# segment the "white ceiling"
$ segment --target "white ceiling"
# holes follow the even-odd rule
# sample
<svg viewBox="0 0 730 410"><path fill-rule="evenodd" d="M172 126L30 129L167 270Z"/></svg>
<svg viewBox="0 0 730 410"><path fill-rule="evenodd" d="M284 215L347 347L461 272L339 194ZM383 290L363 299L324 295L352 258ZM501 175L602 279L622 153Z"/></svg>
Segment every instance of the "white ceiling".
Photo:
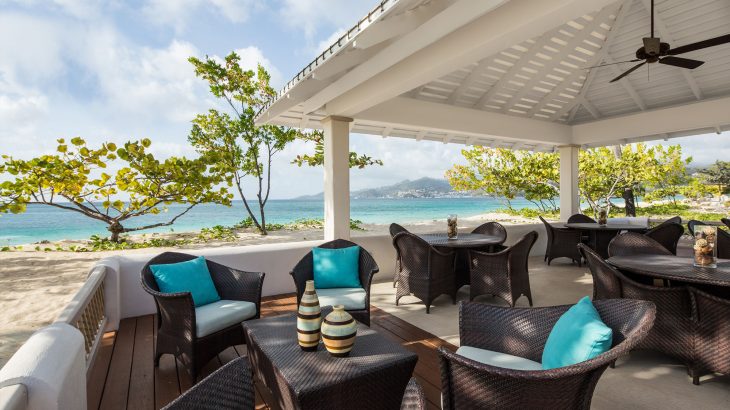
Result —
<svg viewBox="0 0 730 410"><path fill-rule="evenodd" d="M586 70L589 66L632 59L650 30L649 0L627 0L618 2L594 1L600 8L577 16L538 35L483 56L472 56L470 64L454 67L446 74L435 77L393 99L354 114L353 132L450 142L543 150L550 150L564 142L558 139L514 138L485 129L433 124L419 126L417 115L414 121L402 121L392 113L393 107L412 105L434 112L434 107L461 114L490 112L481 116L493 122L506 117L522 118L535 125L537 121L569 126L599 122L603 120L701 101L711 101L730 96L730 44L688 53L681 56L706 61L700 68L689 70L658 64L647 65L614 84L608 82L634 64L628 63ZM282 92L276 102L259 116L259 121L306 128L319 126L319 120L336 112L329 112L330 103L349 91L341 85L385 57L397 46L404 50L419 39L424 50L467 25L479 23L481 17L469 0L390 0L383 2L348 33L295 77ZM656 0L656 35L674 47L730 33L730 0ZM668 138L713 130L730 130L729 112L724 121L713 120L709 128L704 124L676 125L675 129L638 131L633 140ZM507 1L482 1L484 18L522 6L517 2L504 6ZM435 21L458 6L471 7L476 10L473 16L463 16L449 32L444 22L456 21L453 13L448 20ZM405 52L393 60L392 66L410 56ZM632 141L631 135L620 135L621 141Z"/></svg>

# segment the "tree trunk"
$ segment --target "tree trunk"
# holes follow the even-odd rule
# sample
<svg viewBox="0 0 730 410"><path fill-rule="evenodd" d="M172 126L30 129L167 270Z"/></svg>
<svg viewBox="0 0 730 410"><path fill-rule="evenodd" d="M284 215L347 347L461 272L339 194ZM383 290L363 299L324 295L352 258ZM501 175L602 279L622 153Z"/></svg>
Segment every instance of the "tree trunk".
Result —
<svg viewBox="0 0 730 410"><path fill-rule="evenodd" d="M119 242L119 238L121 233L124 232L124 229L120 223L115 221L107 227L111 234L110 240L113 242L117 243Z"/></svg>
<svg viewBox="0 0 730 410"><path fill-rule="evenodd" d="M265 213L264 208L262 205L260 208L260 213L261 219L260 217L261 223L260 232L262 236L264 236L268 235L266 224Z"/></svg>
<svg viewBox="0 0 730 410"><path fill-rule="evenodd" d="M630 186L626 188L625 187L622 195L625 202L625 212L626 216L631 217L636 217L636 211L635 198L633 190Z"/></svg>

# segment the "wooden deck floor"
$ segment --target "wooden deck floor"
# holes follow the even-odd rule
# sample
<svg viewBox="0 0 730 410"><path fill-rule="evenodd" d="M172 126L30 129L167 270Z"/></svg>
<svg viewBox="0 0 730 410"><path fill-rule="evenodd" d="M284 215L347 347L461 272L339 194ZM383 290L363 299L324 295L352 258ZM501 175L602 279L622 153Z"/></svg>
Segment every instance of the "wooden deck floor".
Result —
<svg viewBox="0 0 730 410"><path fill-rule="evenodd" d="M154 340L156 336L155 316L149 315L122 320L118 331L106 334L89 376L88 387L88 408L109 410L118 409L159 409L191 387L191 380L180 364L170 355L163 355L158 369L153 366ZM440 374L436 348L440 346L455 350L454 346L425 331L420 329L373 306L371 310L371 327L417 354L419 358L414 374L424 389L429 408L440 408ZM296 300L292 294L266 298L262 301L262 317L296 311ZM239 345L226 350L208 363L203 372L203 376L209 374L222 365L246 353L246 345ZM272 394L260 383L256 383L257 409L270 409L266 399Z"/></svg>

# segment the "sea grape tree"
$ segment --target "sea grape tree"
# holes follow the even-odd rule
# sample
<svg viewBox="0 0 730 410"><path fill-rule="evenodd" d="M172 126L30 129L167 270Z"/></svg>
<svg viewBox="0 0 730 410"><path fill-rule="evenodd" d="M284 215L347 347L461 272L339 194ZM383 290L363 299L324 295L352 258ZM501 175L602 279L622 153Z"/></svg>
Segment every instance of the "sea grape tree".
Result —
<svg viewBox="0 0 730 410"><path fill-rule="evenodd" d="M5 180L0 183L0 212L23 213L29 204L40 204L79 213L85 216L105 223L110 233L110 241L119 242L120 234L171 225L198 204L210 202L229 205L231 196L225 187L217 187L220 179L209 171L210 166L202 159L190 159L183 157L171 157L161 161L147 151L151 143L149 139L128 142L119 148L112 142L103 143L99 148L89 148L81 137L70 139L70 144L60 138L55 153L28 159L19 159L3 154L0 173ZM172 214L164 221L131 226L127 223L140 216L168 212L168 204L180 203L185 205L182 209Z"/></svg>

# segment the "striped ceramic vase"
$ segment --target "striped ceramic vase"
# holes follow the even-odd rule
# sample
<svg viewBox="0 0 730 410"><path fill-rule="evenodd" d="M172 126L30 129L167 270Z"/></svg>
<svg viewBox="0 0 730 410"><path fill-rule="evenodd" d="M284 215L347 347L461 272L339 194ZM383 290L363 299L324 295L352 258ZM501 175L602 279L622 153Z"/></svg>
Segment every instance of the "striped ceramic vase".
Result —
<svg viewBox="0 0 730 410"><path fill-rule="evenodd" d="M343 305L335 305L333 311L325 317L322 326L322 338L326 348L333 356L342 357L348 356L353 347L355 341L357 330L357 323L349 313L345 311Z"/></svg>
<svg viewBox="0 0 730 410"><path fill-rule="evenodd" d="M321 318L321 311L317 294L316 293L313 280L306 281L305 290L300 301L297 317L297 322L298 342L303 351L316 351L320 340Z"/></svg>

